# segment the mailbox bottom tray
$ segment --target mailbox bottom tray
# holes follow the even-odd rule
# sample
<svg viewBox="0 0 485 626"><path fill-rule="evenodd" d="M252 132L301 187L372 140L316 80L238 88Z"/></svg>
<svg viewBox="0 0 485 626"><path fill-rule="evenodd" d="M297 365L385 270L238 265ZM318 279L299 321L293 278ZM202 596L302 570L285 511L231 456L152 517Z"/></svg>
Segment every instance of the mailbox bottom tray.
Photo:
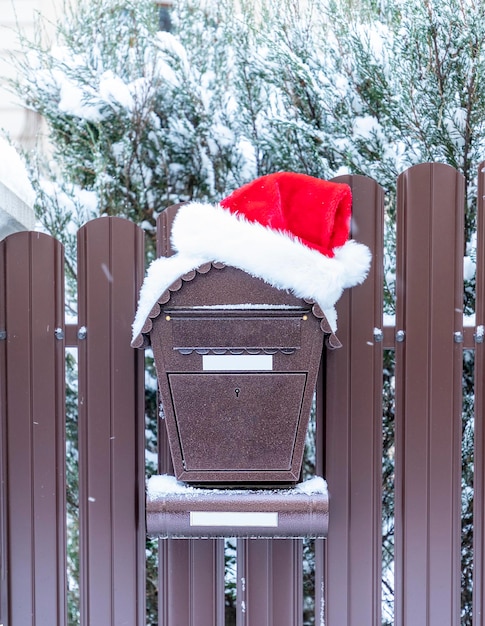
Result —
<svg viewBox="0 0 485 626"><path fill-rule="evenodd" d="M147 533L161 538L206 538L229 537L264 538L326 538L328 526L328 493L325 481L321 478L316 477L288 489L268 489L234 490L195 488L179 482L172 476L151 476L147 484Z"/></svg>

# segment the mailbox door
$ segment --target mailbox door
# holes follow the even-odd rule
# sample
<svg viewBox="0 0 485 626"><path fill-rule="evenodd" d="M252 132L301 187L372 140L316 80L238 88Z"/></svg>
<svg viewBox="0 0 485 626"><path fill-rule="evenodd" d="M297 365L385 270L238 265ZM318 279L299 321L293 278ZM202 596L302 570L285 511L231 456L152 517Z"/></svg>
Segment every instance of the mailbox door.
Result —
<svg viewBox="0 0 485 626"><path fill-rule="evenodd" d="M170 388L185 471L211 471L215 473L226 470L249 471L261 470L272 471L290 470L293 451L307 378L306 373L256 373L252 374L231 372L212 374L169 374Z"/></svg>

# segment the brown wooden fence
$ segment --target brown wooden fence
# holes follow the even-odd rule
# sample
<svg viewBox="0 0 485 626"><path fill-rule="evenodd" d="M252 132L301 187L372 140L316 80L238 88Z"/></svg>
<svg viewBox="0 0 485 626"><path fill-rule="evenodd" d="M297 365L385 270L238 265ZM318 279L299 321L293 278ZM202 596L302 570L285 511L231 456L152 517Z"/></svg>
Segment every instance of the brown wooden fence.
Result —
<svg viewBox="0 0 485 626"><path fill-rule="evenodd" d="M480 330L485 323L485 266L484 173L479 172L476 327L463 328L463 178L446 164L422 164L403 173L398 180L397 217L397 290L395 326L383 327L383 192L373 180L359 176L342 177L353 189L354 236L374 251L371 274L364 284L345 293L338 305L340 349L324 355L317 399L317 473L326 477L331 497L328 539L315 541L315 624L331 626L377 626L381 624L382 476L382 414L383 348L396 349L394 624L398 626L459 626L460 620L462 350L475 349L474 626L484 624L485 511L484 347ZM0 244L0 625L5 626L63 626L67 624L66 599L65 388L64 379L65 348L76 345L79 353L80 607L82 626L141 626L145 624L144 418L144 355L130 347L131 325L144 272L143 231L124 219L104 217L86 224L79 232L78 273L78 324L64 322L63 247L49 236L31 232L13 234ZM302 544L300 540L239 540L237 544L237 626L297 626L303 622ZM159 562L159 623L163 626L220 626L224 625L224 540L161 540ZM167 443L160 431L160 472L170 471ZM166 241L168 214L160 218L160 242Z"/></svg>

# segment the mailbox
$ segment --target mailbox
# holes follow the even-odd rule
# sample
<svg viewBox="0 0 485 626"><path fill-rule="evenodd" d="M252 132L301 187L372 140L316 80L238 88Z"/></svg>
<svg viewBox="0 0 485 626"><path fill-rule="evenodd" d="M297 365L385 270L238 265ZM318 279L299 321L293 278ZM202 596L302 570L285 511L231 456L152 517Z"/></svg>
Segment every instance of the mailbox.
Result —
<svg viewBox="0 0 485 626"><path fill-rule="evenodd" d="M165 420L176 477L181 481L202 483L261 483L282 484L295 483L299 479L307 427L325 336L330 347L337 347L338 342L319 306L273 287L239 269L218 264L208 264L184 276L161 295L144 324L142 335L144 344L152 344Z"/></svg>
<svg viewBox="0 0 485 626"><path fill-rule="evenodd" d="M265 176L237 190L217 206L191 202L179 208L171 224L171 242L176 254L158 259L150 266L141 293L133 328L133 347L152 346L175 475L176 489L152 481L147 494L147 530L160 537L206 537L229 536L262 537L326 536L328 517L328 496L326 488L302 488L299 482L308 422L323 348L337 348L335 303L344 289L364 281L371 259L367 248L349 239L351 188L299 174L283 173Z"/></svg>

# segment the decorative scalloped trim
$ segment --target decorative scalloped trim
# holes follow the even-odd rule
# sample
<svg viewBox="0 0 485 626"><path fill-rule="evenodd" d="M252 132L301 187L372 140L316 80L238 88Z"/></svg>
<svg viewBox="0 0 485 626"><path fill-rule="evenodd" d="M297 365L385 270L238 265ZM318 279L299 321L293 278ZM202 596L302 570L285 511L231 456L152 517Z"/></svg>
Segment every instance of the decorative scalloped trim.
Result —
<svg viewBox="0 0 485 626"><path fill-rule="evenodd" d="M304 299L305 302L312 305L312 313L317 319L321 319L320 328L324 332L325 336L325 344L329 350L337 349L342 347L342 345L338 338L335 334L330 325L325 314L319 304L312 300Z"/></svg>
<svg viewBox="0 0 485 626"><path fill-rule="evenodd" d="M208 262L189 272L183 275L173 283L160 295L145 321L140 333L132 341L131 346L135 348L147 348L150 344L149 335L153 326L153 320L157 318L161 313L161 305L167 304L171 298L171 294L180 290L184 282L191 282L195 278L197 274L207 274L213 268L218 269L222 269L226 266L219 262Z"/></svg>
<svg viewBox="0 0 485 626"><path fill-rule="evenodd" d="M264 354L273 355L277 353L288 355L292 354L296 352L296 348L217 348L175 348L176 351L183 356L195 353L199 355L205 355L209 354L220 355L228 354L235 355L240 355L244 354L255 355Z"/></svg>
<svg viewBox="0 0 485 626"><path fill-rule="evenodd" d="M160 295L145 321L141 331L133 340L131 344L132 348L138 348L142 349L150 346L150 333L153 327L153 320L157 318L161 313L161 306L166 304L170 301L172 293L179 291L184 283L192 281L199 274L206 274L214 268L219 270L225 268L225 264L218 262L209 262L183 275L173 283ZM302 300L312 306L311 312L316 318L321 320L320 327L325 335L325 344L330 349L340 348L341 344L332 329L322 309L314 300L307 299ZM226 351L231 352L231 348Z"/></svg>

